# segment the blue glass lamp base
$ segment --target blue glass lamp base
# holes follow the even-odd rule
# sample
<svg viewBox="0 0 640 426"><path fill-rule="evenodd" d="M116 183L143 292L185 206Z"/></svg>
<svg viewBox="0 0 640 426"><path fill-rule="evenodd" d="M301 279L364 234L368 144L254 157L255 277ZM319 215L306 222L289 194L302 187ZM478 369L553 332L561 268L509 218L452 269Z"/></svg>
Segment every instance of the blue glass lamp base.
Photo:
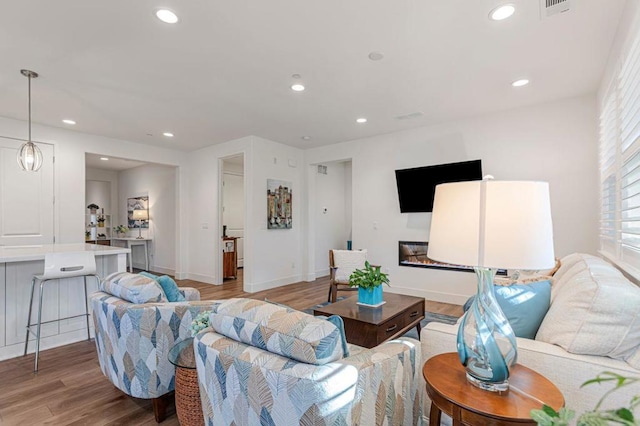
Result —
<svg viewBox="0 0 640 426"><path fill-rule="evenodd" d="M501 382L489 382L483 381L474 377L467 373L466 377L469 382L475 386L481 389L493 392L505 392L509 390L508 380Z"/></svg>
<svg viewBox="0 0 640 426"><path fill-rule="evenodd" d="M515 336L509 323L497 302L494 292L493 283L495 271L484 268L475 268L478 281L478 292L474 301L460 323L457 338L457 347L459 358L466 371L468 381L475 386L488 391L501 392L508 390L508 384L509 370L515 363L517 359L517 348Z"/></svg>

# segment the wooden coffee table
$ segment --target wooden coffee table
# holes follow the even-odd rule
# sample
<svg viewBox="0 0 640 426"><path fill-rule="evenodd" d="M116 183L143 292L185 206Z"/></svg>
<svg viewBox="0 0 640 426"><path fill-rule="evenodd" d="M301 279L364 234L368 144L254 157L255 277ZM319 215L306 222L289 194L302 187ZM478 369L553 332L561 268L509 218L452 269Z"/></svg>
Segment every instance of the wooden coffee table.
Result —
<svg viewBox="0 0 640 426"><path fill-rule="evenodd" d="M375 308L357 305L358 296L354 296L326 306L314 309L314 315L323 315L327 316L338 315L344 320L346 338L349 343L368 348L372 348L386 341L400 336L415 326L420 337L420 321L425 318L425 302L424 298L389 293L385 293L383 298L386 303L379 307Z"/></svg>
<svg viewBox="0 0 640 426"><path fill-rule="evenodd" d="M429 426L439 426L442 411L452 417L454 426L465 425L475 426L481 425L505 426L531 424L536 424L530 417L530 410L539 409L545 404L558 411L564 404L564 398L556 386L543 376L528 368L518 364L511 369L509 380L510 389L506 392L499 393L482 390L468 382L464 368L461 364L457 353L447 353L433 356L424 364L423 371L427 393L432 402Z"/></svg>

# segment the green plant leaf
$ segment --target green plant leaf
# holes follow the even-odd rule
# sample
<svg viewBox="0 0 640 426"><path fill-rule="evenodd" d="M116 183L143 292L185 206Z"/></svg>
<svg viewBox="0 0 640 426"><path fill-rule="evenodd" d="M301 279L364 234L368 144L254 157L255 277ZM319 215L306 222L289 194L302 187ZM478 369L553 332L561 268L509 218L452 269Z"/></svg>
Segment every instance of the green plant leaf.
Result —
<svg viewBox="0 0 640 426"><path fill-rule="evenodd" d="M551 407L547 405L543 405L542 410L545 413L551 417L559 417L559 414Z"/></svg>
<svg viewBox="0 0 640 426"><path fill-rule="evenodd" d="M617 410L614 413L622 419L633 422L634 420L634 416L632 412L629 409L625 408L621 408Z"/></svg>

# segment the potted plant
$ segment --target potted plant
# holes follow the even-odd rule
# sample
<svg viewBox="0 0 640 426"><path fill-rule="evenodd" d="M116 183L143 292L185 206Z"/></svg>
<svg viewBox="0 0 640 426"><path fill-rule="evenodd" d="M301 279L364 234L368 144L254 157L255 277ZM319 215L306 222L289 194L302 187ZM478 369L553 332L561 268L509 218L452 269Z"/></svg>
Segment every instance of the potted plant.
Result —
<svg viewBox="0 0 640 426"><path fill-rule="evenodd" d="M118 235L124 235L128 232L128 228L124 225L119 225L115 227L115 230Z"/></svg>
<svg viewBox="0 0 640 426"><path fill-rule="evenodd" d="M606 371L601 373L595 378L587 381L582 384L580 388L593 384L613 383L614 387L606 391L593 410L582 414L578 418L576 422L577 426L601 425L603 426L612 424L619 425L634 425L638 424L634 414L634 410L640 403L640 396L635 395L630 402L628 407L623 407L616 409L601 409L601 405L610 394L623 387L640 382L640 378L627 377L611 372ZM530 417L540 426L569 426L576 414L574 410L564 407L557 411L544 404L541 410L531 410Z"/></svg>
<svg viewBox="0 0 640 426"><path fill-rule="evenodd" d="M358 299L360 304L374 306L378 306L383 304L382 285L383 283L389 285L389 281L388 274L381 272L381 266L373 266L367 261L365 261L365 269L357 269L350 275L349 284L352 287L358 287Z"/></svg>
<svg viewBox="0 0 640 426"><path fill-rule="evenodd" d="M105 220L106 220L104 216L100 216L97 218L98 226L99 227L104 227L105 225Z"/></svg>
<svg viewBox="0 0 640 426"><path fill-rule="evenodd" d="M91 203L93 204L89 204L87 207L90 211L91 214L96 214L97 210L99 207L98 205Z"/></svg>
<svg viewBox="0 0 640 426"><path fill-rule="evenodd" d="M85 234L85 239L88 240L90 239L90 231L86 231Z"/></svg>

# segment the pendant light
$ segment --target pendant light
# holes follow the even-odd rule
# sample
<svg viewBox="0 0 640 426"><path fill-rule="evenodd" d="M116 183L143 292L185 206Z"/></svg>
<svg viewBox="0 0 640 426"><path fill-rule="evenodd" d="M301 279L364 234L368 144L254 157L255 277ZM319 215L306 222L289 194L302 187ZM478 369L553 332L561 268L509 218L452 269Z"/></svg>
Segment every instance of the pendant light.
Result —
<svg viewBox="0 0 640 426"><path fill-rule="evenodd" d="M38 171L42 165L43 161L42 151L32 142L31 137L31 79L39 77L37 73L26 69L21 69L21 74L28 78L28 118L29 122L28 137L28 141L21 146L18 152L17 159L18 163L23 170L28 171Z"/></svg>

